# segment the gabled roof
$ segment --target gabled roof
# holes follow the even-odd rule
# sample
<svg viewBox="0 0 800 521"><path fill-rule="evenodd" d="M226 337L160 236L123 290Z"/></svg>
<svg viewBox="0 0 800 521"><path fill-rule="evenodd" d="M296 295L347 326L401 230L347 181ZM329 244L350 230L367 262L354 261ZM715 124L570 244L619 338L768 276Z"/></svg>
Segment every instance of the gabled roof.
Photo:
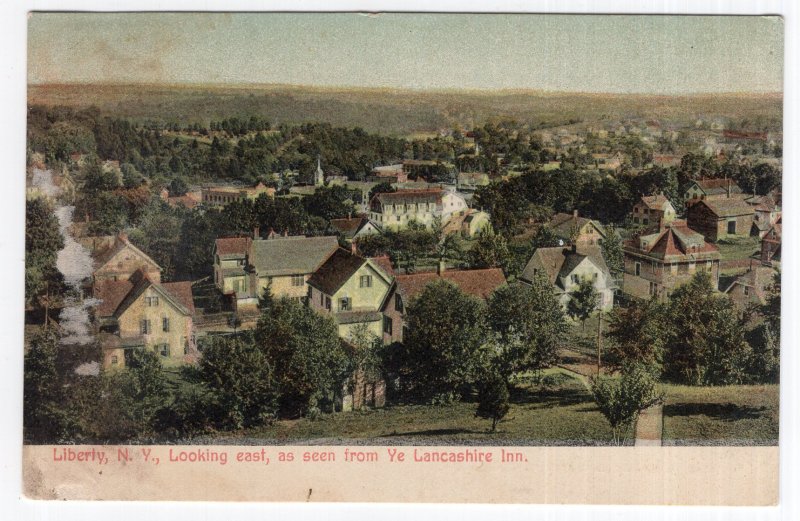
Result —
<svg viewBox="0 0 800 521"><path fill-rule="evenodd" d="M368 263L389 283L391 279L389 274L384 272L378 263L372 262L368 259L354 254L349 251L339 247L311 276L307 282L310 286L314 287L328 295L333 295L363 266Z"/></svg>
<svg viewBox="0 0 800 521"><path fill-rule="evenodd" d="M233 237L229 238L218 238L215 242L215 248L216 254L222 257L227 256L246 256L252 241L251 237Z"/></svg>
<svg viewBox="0 0 800 521"><path fill-rule="evenodd" d="M668 260L689 255L694 256L700 255L705 258L718 257L719 248L705 241L703 235L689 228L684 220L672 222L657 233L642 237L647 239L647 245L643 250L640 246L640 237L635 237L625 243L626 250L631 250L661 259Z"/></svg>
<svg viewBox="0 0 800 521"><path fill-rule="evenodd" d="M739 285L747 287L753 290L753 294L761 304L766 304L767 290L772 284L777 270L768 266L757 266L733 280L732 282L724 292L727 293L731 292L735 286Z"/></svg>
<svg viewBox="0 0 800 521"><path fill-rule="evenodd" d="M722 178L718 178L714 179L704 179L693 181L706 195L719 195L727 193L728 187L730 187L731 194L738 194L743 193L741 189L733 180Z"/></svg>
<svg viewBox="0 0 800 521"><path fill-rule="evenodd" d="M578 216L576 214L556 213L550 220L547 225L557 236L563 239L569 239L574 228L582 229L586 224L590 223L597 229L601 236L605 236L604 230L599 226L593 220Z"/></svg>
<svg viewBox="0 0 800 521"><path fill-rule="evenodd" d="M362 216L351 218L331 219L330 222L331 226L339 233L349 239L353 238L356 235L364 228L372 222L367 218ZM380 229L373 224L376 230Z"/></svg>
<svg viewBox="0 0 800 521"><path fill-rule="evenodd" d="M100 269L104 266L123 250L128 249L132 250L136 255L160 270L162 269L154 260L132 244L124 234L120 234L115 237L114 242L110 248L100 251L95 255L96 271Z"/></svg>
<svg viewBox="0 0 800 521"><path fill-rule="evenodd" d="M251 255L249 261L255 268L259 276L274 276L313 273L338 247L338 242L336 236L308 237L279 237L272 239L256 240L251 243Z"/></svg>
<svg viewBox="0 0 800 521"><path fill-rule="evenodd" d="M396 276L397 289L407 303L419 295L428 284L436 280L446 280L452 282L465 293L486 300L494 290L506 283L505 276L500 268L488 268L487 269L465 270L445 270L440 274L436 272L428 272L400 275Z"/></svg>
<svg viewBox="0 0 800 521"><path fill-rule="evenodd" d="M704 205L710 209L712 213L719 217L732 217L746 215L752 215L754 212L753 207L741 199L737 198L726 198L715 200L701 200L693 204L690 208L700 205Z"/></svg>
<svg viewBox="0 0 800 521"><path fill-rule="evenodd" d="M669 204L671 205L669 199L662 194L650 196L642 196L640 202L648 208L658 210L664 210L666 205Z"/></svg>
<svg viewBox="0 0 800 521"><path fill-rule="evenodd" d="M151 281L141 270L137 270L128 281L106 281L99 284L95 290L95 297L101 300L96 309L96 315L100 317L121 316L149 287L154 290L180 312L185 315L191 315L195 313L190 282L178 282L158 284Z"/></svg>
<svg viewBox="0 0 800 521"><path fill-rule="evenodd" d="M560 280L569 276L584 260L588 260L604 273L609 274L609 270L602 254L602 250L596 246L587 246L574 251L570 248L556 247L538 248L529 260L520 276L523 281L531 282L536 278L535 270L542 268L550 284L561 286Z"/></svg>
<svg viewBox="0 0 800 521"><path fill-rule="evenodd" d="M387 204L398 205L396 204L441 203L441 198L444 194L444 190L437 188L434 189L400 190L396 192L388 192L378 193L374 195L370 202L370 208Z"/></svg>

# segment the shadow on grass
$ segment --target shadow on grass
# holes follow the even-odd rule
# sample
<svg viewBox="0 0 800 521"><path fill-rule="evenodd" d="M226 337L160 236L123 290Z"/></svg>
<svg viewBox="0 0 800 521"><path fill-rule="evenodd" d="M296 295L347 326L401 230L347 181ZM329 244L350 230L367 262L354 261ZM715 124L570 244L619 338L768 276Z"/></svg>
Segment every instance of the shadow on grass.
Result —
<svg viewBox="0 0 800 521"><path fill-rule="evenodd" d="M383 438L387 437L406 436L440 436L464 434L485 434L487 431L478 431L466 429L451 428L449 429L433 429L416 431L400 432L392 432L392 433L379 436Z"/></svg>
<svg viewBox="0 0 800 521"><path fill-rule="evenodd" d="M767 407L757 407L739 406L731 403L719 404L678 403L663 406L663 414L668 417L704 415L717 420L731 422L746 419L756 419L762 416Z"/></svg>
<svg viewBox="0 0 800 521"><path fill-rule="evenodd" d="M513 387L509 389L510 396L508 402L518 405L529 405L535 408L544 408L561 407L582 404L593 404L592 400L583 389L572 389L524 388Z"/></svg>

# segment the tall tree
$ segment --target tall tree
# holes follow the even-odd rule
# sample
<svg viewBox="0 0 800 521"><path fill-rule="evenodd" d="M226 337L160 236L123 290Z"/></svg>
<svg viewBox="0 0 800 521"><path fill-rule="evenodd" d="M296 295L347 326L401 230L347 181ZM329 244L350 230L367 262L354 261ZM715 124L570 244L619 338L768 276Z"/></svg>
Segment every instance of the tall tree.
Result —
<svg viewBox="0 0 800 521"><path fill-rule="evenodd" d="M488 419L492 421L491 432L495 432L498 422L507 415L509 408L509 393L506 380L498 373L490 371L488 375L484 376L478 384L478 405L476 413L477 417Z"/></svg>
<svg viewBox="0 0 800 521"><path fill-rule="evenodd" d="M491 268L495 267L506 268L511 258L507 240L501 235L495 234L491 227L486 227L479 233L478 238L470 253L473 266L480 268Z"/></svg>
<svg viewBox="0 0 800 521"><path fill-rule="evenodd" d="M634 365L624 369L621 377L614 378L602 377L593 380L592 387L593 396L601 412L607 420L612 428L612 438L614 443L618 445L624 440L624 433L636 420L640 412L649 407L658 403L663 399L662 394L658 391L655 378L647 369Z"/></svg>
<svg viewBox="0 0 800 521"><path fill-rule="evenodd" d="M583 330L585 333L585 322L598 308L600 295L596 289L592 280L588 279L581 279L577 288L570 293L570 299L567 304L567 312L573 319L581 321Z"/></svg>

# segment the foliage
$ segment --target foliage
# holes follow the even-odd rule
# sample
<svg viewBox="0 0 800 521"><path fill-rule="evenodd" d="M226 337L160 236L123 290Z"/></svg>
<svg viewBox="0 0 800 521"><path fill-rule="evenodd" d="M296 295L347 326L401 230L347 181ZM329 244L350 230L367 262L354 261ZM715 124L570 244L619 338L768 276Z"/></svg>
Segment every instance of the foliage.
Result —
<svg viewBox="0 0 800 521"><path fill-rule="evenodd" d="M511 255L507 241L503 235L495 234L491 227L487 227L480 231L476 242L470 253L473 266L479 268L496 268L494 267L507 268L510 261Z"/></svg>
<svg viewBox="0 0 800 521"><path fill-rule="evenodd" d="M598 307L600 296L594 285L592 279L584 278L580 280L577 288L570 293L570 298L567 304L567 312L569 316L576 320L580 320L584 329L586 321Z"/></svg>
<svg viewBox="0 0 800 521"><path fill-rule="evenodd" d="M405 362L409 378L409 386L416 395L427 400L448 402L459 396L465 387L475 382L479 369L484 366L485 357L484 346L486 338L485 315L482 302L463 293L458 287L444 280L439 280L429 284L407 308L407 334L404 338L405 346Z"/></svg>
<svg viewBox="0 0 800 521"><path fill-rule="evenodd" d="M38 306L40 297L48 295L57 295L63 291L63 277L56 267L57 253L64 247L64 241L61 234L58 221L53 213L52 207L45 199L37 198L26 202L25 247L26 254L25 261L25 289L26 303L31 306Z"/></svg>
<svg viewBox="0 0 800 521"><path fill-rule="evenodd" d="M28 350L25 354L24 363L24 392L23 417L24 437L26 442L57 442L64 433L67 422L65 411L65 396L64 385L57 368L58 344L58 336L54 329L46 328L31 336Z"/></svg>
<svg viewBox="0 0 800 521"><path fill-rule="evenodd" d="M548 282L543 276L539 276L529 285L520 283L499 288L489 298L487 317L490 327L499 337L495 343L493 366L507 382L512 375L531 370L540 370L555 363L563 335L568 331L563 311Z"/></svg>
<svg viewBox="0 0 800 521"><path fill-rule="evenodd" d="M698 272L689 283L677 289L672 295L668 310L671 326L665 347L664 368L666 376L676 381L696 385L723 385L740 383L746 380L746 366L751 353L750 346L745 342L743 325L730 299L715 292L708 272Z"/></svg>
<svg viewBox="0 0 800 521"><path fill-rule="evenodd" d="M491 372L481 380L478 385L478 405L476 413L477 417L488 419L492 421L491 432L495 432L497 424L500 420L506 416L509 410L509 393L506 380L499 374L495 372Z"/></svg>
<svg viewBox="0 0 800 521"><path fill-rule="evenodd" d="M617 307L611 313L607 336L611 340L608 352L610 361L618 366L636 364L655 368L660 372L663 362L665 344L669 331L669 318L666 314L665 307L654 299L644 302L633 301L628 308Z"/></svg>
<svg viewBox="0 0 800 521"><path fill-rule="evenodd" d="M641 411L660 402L664 397L657 389L656 380L650 371L637 365L625 367L620 378L599 377L592 381L592 392L598 407L611 426L613 433L613 440L618 446L622 441L621 436L636 420Z"/></svg>
<svg viewBox="0 0 800 521"><path fill-rule="evenodd" d="M624 270L624 256L622 242L614 226L607 226L605 229L605 237L601 245L602 255L613 277L621 274Z"/></svg>
<svg viewBox="0 0 800 521"><path fill-rule="evenodd" d="M336 324L330 317L321 315L295 301L284 297L275 300L262 314L254 332L255 344L272 370L272 378L279 391L279 408L282 415L291 417L306 414L311 408L332 409L352 371L350 361L339 337Z"/></svg>

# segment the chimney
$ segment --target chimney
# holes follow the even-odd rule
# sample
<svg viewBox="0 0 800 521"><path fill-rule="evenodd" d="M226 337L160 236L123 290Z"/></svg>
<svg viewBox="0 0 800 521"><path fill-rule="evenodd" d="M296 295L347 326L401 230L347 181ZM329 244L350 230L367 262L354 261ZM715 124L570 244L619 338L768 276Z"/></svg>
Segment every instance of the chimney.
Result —
<svg viewBox="0 0 800 521"><path fill-rule="evenodd" d="M730 198L731 196L731 181L732 180L728 179L727 186L727 198Z"/></svg>
<svg viewBox="0 0 800 521"><path fill-rule="evenodd" d="M573 212L573 218L577 220L579 214L577 209L574 209Z"/></svg>
<svg viewBox="0 0 800 521"><path fill-rule="evenodd" d="M352 240L350 246L351 244L351 254L354 255L358 255L358 249L357 242L354 240Z"/></svg>
<svg viewBox="0 0 800 521"><path fill-rule="evenodd" d="M440 276L445 272L446 268L446 267L445 263L443 259L440 259L438 265L437 272Z"/></svg>
<svg viewBox="0 0 800 521"><path fill-rule="evenodd" d="M253 232L253 239L256 240L260 239L260 228L259 226L255 226Z"/></svg>
<svg viewBox="0 0 800 521"><path fill-rule="evenodd" d="M283 237L287 237L289 236L288 231L288 229L285 229L283 233Z"/></svg>
<svg viewBox="0 0 800 521"><path fill-rule="evenodd" d="M124 232L119 232L118 235L118 239L123 242L128 242L128 235Z"/></svg>

